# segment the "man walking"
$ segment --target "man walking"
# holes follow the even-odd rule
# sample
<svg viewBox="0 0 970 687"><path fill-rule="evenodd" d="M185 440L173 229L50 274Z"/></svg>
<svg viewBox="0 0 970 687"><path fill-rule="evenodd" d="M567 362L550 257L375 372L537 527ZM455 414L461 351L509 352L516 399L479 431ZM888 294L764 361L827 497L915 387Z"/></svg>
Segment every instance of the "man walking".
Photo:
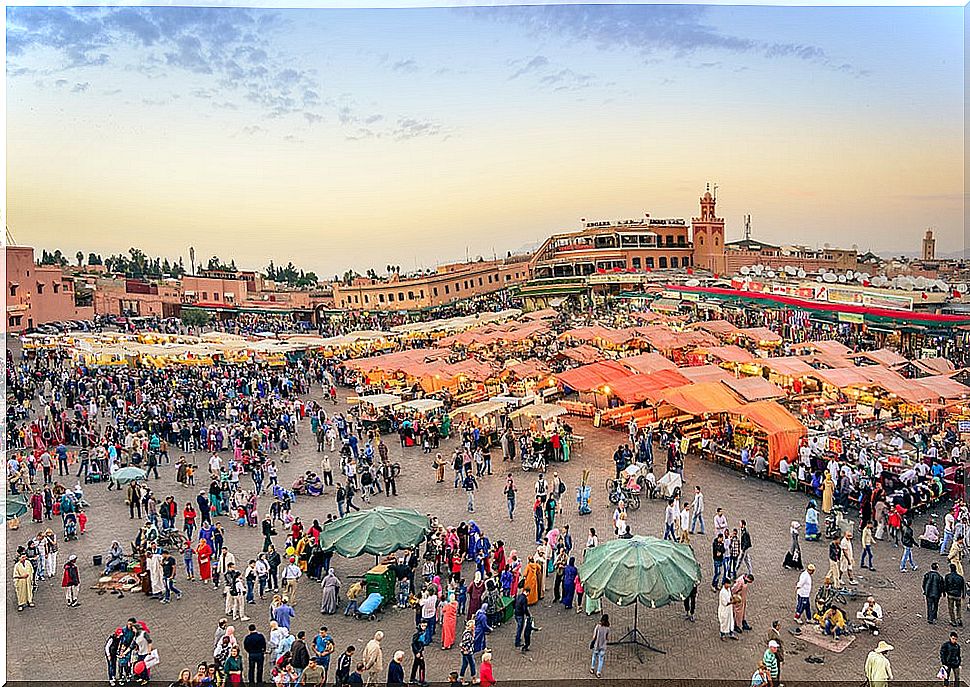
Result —
<svg viewBox="0 0 970 687"><path fill-rule="evenodd" d="M175 557L168 551L164 551L162 562L162 567L165 595L162 603L166 604L170 602L173 591L176 596L176 600L180 599L182 595L181 591L176 588L174 582L176 571L176 562Z"/></svg>
<svg viewBox="0 0 970 687"><path fill-rule="evenodd" d="M750 551L752 547L752 543L750 533L746 526L746 521L742 519L740 522L739 536L740 548L740 557L736 563L736 567L739 571L743 562L747 575L753 575L752 561Z"/></svg>
<svg viewBox="0 0 970 687"><path fill-rule="evenodd" d="M474 493L478 486L477 481L473 473L470 470L465 476L463 482L463 487L467 495L467 510L469 513L473 513L475 508L475 502Z"/></svg>
<svg viewBox="0 0 970 687"><path fill-rule="evenodd" d="M302 572L296 563L296 559L291 557L288 564L285 568L282 575L283 585L283 593L289 600L292 605L295 605L298 579L302 576Z"/></svg>
<svg viewBox="0 0 970 687"><path fill-rule="evenodd" d="M812 592L812 575L816 569L815 564L809 564L806 569L802 571L796 586L796 606L794 618L798 624L804 624L803 615L809 619L812 617L810 597Z"/></svg>
<svg viewBox="0 0 970 687"><path fill-rule="evenodd" d="M949 687L951 676L952 678L954 687L959 687L960 683L959 671L961 662L961 648L959 642L957 632L951 632L948 641L943 644L940 649L940 662L945 670L944 687Z"/></svg>
<svg viewBox="0 0 970 687"><path fill-rule="evenodd" d="M950 572L944 577L944 591L947 597L948 611L951 625L962 627L962 600L966 594L964 578L957 572L957 568L955 564L950 564Z"/></svg>
<svg viewBox="0 0 970 687"><path fill-rule="evenodd" d="M836 539L831 542L828 549L829 568L826 576L832 581L833 586L840 587L842 550L840 544L840 540Z"/></svg>
<svg viewBox="0 0 970 687"><path fill-rule="evenodd" d="M691 508L692 515L690 529L690 534L694 534L697 525L699 524L701 536L705 533L705 525L703 517L704 507L704 500L700 485L695 485L695 492Z"/></svg>
<svg viewBox="0 0 970 687"><path fill-rule="evenodd" d="M248 683L251 687L263 683L263 674L264 660L267 647L266 638L262 633L258 632L255 623L248 626L249 632L244 639L243 645L248 657Z"/></svg>
<svg viewBox="0 0 970 687"><path fill-rule="evenodd" d="M65 591L67 605L70 607L76 607L79 605L78 594L80 583L78 568L76 562L77 556L72 554L64 566L62 581L62 587Z"/></svg>
<svg viewBox="0 0 970 687"><path fill-rule="evenodd" d="M514 615L516 623L516 630L514 647L518 648L522 648L522 639L523 631L530 618L530 614L528 600L528 589L524 584L519 586L518 592L514 601Z"/></svg>
<svg viewBox="0 0 970 687"><path fill-rule="evenodd" d="M939 601L944 592L944 578L938 571L938 564L935 562L931 564L931 570L924 575L922 583L922 590L926 600L926 616L928 624L935 624L937 618L938 612Z"/></svg>

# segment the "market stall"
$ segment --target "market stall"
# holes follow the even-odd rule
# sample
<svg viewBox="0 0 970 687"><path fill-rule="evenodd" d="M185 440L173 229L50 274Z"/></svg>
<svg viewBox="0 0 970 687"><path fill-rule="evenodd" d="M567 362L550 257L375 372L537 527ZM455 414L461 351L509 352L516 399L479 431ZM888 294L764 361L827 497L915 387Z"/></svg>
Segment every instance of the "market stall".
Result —
<svg viewBox="0 0 970 687"><path fill-rule="evenodd" d="M347 400L351 404L356 404L355 412L365 427L377 427L381 433L389 433L393 425L393 408L402 402L401 396L391 394L374 394L365 396L353 397Z"/></svg>
<svg viewBox="0 0 970 687"><path fill-rule="evenodd" d="M782 458L792 462L797 455L801 440L807 436L807 428L793 415L778 403L771 401L761 401L740 406L730 412L733 422L733 439L735 447L740 447L746 442L753 443L756 448L761 448L767 457L770 473L776 473Z"/></svg>

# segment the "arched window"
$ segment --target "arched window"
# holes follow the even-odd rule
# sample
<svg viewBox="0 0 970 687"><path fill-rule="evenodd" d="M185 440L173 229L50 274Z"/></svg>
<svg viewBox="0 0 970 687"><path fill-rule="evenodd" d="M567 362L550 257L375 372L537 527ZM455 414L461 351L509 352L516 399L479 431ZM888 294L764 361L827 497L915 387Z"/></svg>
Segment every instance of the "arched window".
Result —
<svg viewBox="0 0 970 687"><path fill-rule="evenodd" d="M659 260L659 268L667 268L668 264L668 262L667 257L660 257Z"/></svg>
<svg viewBox="0 0 970 687"><path fill-rule="evenodd" d="M714 243L715 247L719 246L719 237L715 236L714 239Z"/></svg>
<svg viewBox="0 0 970 687"><path fill-rule="evenodd" d="M703 246L704 244L704 239L703 235L699 235L701 236L698 236L698 242L699 246Z"/></svg>
<svg viewBox="0 0 970 687"><path fill-rule="evenodd" d="M670 262L670 266L674 268L678 267L679 266L679 262L677 257L671 257Z"/></svg>

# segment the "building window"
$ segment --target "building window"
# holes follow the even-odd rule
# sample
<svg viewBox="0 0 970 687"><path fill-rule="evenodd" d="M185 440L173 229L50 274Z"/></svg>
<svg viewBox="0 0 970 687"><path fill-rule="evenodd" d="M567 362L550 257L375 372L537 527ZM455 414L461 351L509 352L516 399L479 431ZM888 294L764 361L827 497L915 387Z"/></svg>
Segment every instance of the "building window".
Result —
<svg viewBox="0 0 970 687"><path fill-rule="evenodd" d="M682 258L682 266L685 267L689 267L691 264L691 260L690 256L686 256Z"/></svg>
<svg viewBox="0 0 970 687"><path fill-rule="evenodd" d="M438 296L438 289L437 287L433 287L432 293L433 291L433 296L436 297Z"/></svg>
<svg viewBox="0 0 970 687"><path fill-rule="evenodd" d="M642 265L641 264L642 262L640 257L633 257L632 260L632 267L635 269L640 269Z"/></svg>
<svg viewBox="0 0 970 687"><path fill-rule="evenodd" d="M419 292L419 297L420 299L424 299L424 292L422 288Z"/></svg>
<svg viewBox="0 0 970 687"><path fill-rule="evenodd" d="M647 269L648 268L654 268L655 264L655 261L653 257L647 257L645 260Z"/></svg>
<svg viewBox="0 0 970 687"><path fill-rule="evenodd" d="M379 294L379 301L380 303L384 303L385 301L385 295L383 294Z"/></svg>
<svg viewBox="0 0 970 687"><path fill-rule="evenodd" d="M364 295L364 302L365 304L369 304L369 295Z"/></svg>
<svg viewBox="0 0 970 687"><path fill-rule="evenodd" d="M44 284L43 284L39 282L37 284L37 293L39 294L43 294L44 290Z"/></svg>
<svg viewBox="0 0 970 687"><path fill-rule="evenodd" d="M686 245L686 236L684 235L679 235L677 241L679 246L680 245Z"/></svg>
<svg viewBox="0 0 970 687"><path fill-rule="evenodd" d="M714 238L714 244L716 248L719 244L719 238L720 237L716 236Z"/></svg>
<svg viewBox="0 0 970 687"><path fill-rule="evenodd" d="M16 284L10 284L9 288L9 292L11 297L16 297L17 295L18 285Z"/></svg>
<svg viewBox="0 0 970 687"><path fill-rule="evenodd" d="M358 304L360 303L359 296L360 295L354 295L354 301L357 305Z"/></svg>
<svg viewBox="0 0 970 687"><path fill-rule="evenodd" d="M445 285L444 287L446 295L450 293L450 289L449 285Z"/></svg>
<svg viewBox="0 0 970 687"><path fill-rule="evenodd" d="M213 294L213 300L217 302L220 300L220 294L217 292Z"/></svg>
<svg viewBox="0 0 970 687"><path fill-rule="evenodd" d="M414 293L413 291L409 291L408 294L408 300L414 300Z"/></svg>
<svg viewBox="0 0 970 687"><path fill-rule="evenodd" d="M22 316L18 315L13 315L15 316L10 316L9 321L9 326L13 327L20 326L22 321Z"/></svg>
<svg viewBox="0 0 970 687"><path fill-rule="evenodd" d="M704 239L703 235L701 235L696 237L698 242L699 246L703 246L704 244Z"/></svg>
<svg viewBox="0 0 970 687"><path fill-rule="evenodd" d="M660 257L659 260L659 267L662 268L667 268L668 264L667 258L665 257Z"/></svg>
<svg viewBox="0 0 970 687"><path fill-rule="evenodd" d="M207 292L202 292L202 299L203 301L207 301L208 300L208 296Z"/></svg>
<svg viewBox="0 0 970 687"><path fill-rule="evenodd" d="M483 286L483 278L481 277L478 278L479 286Z"/></svg>
<svg viewBox="0 0 970 687"><path fill-rule="evenodd" d="M672 235L667 235L666 238L666 245L669 246L673 246L674 244L674 236Z"/></svg>
<svg viewBox="0 0 970 687"><path fill-rule="evenodd" d="M456 282L455 285L455 289L456 293L460 291L461 285L460 287L460 283Z"/></svg>
<svg viewBox="0 0 970 687"><path fill-rule="evenodd" d="M679 266L679 262L677 257L671 257L670 262L670 266L674 268L678 267Z"/></svg>
<svg viewBox="0 0 970 687"><path fill-rule="evenodd" d="M60 285L56 283L55 283L53 284L52 285L53 291L56 295L59 291L59 289Z"/></svg>
<svg viewBox="0 0 970 687"><path fill-rule="evenodd" d="M402 302L405 300L404 296L404 292L399 292L398 296L398 300Z"/></svg>

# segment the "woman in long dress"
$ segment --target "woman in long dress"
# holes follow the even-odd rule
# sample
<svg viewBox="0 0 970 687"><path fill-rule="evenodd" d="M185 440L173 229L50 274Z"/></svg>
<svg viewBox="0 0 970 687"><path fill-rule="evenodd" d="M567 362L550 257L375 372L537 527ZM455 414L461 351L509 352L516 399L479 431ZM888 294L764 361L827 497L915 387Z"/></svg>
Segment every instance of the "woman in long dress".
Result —
<svg viewBox="0 0 970 687"><path fill-rule="evenodd" d="M801 555L799 541L799 530L800 524L796 521L792 521L790 526L791 544L790 548L784 559L783 566L788 569L793 569L802 570Z"/></svg>
<svg viewBox="0 0 970 687"><path fill-rule="evenodd" d="M467 618L472 619L479 608L481 607L482 599L485 589L485 584L482 579L481 572L476 572L473 584L469 588L469 594Z"/></svg>
<svg viewBox="0 0 970 687"><path fill-rule="evenodd" d="M517 550L512 550L510 556L508 563L509 569L512 575L512 581L510 593L513 598L517 595L519 585L522 574L522 563L518 557Z"/></svg>
<svg viewBox="0 0 970 687"><path fill-rule="evenodd" d="M578 570L575 564L575 557L570 557L568 562L564 569L562 587L562 602L566 609L572 609L573 600L576 590L576 582L578 575Z"/></svg>
<svg viewBox="0 0 970 687"><path fill-rule="evenodd" d="M340 585L340 581L335 574L335 571L331 568L322 583L321 613L328 614L333 614L337 611Z"/></svg>
<svg viewBox="0 0 970 687"><path fill-rule="evenodd" d="M196 553L198 560L198 567L200 580L207 583L211 580L212 571L211 568L211 562L212 550L207 540L203 538L199 542L196 548Z"/></svg>
<svg viewBox="0 0 970 687"><path fill-rule="evenodd" d="M522 583L527 587L527 597L529 605L534 605L540 599L539 586L541 582L540 578L542 567L531 558L530 558L525 568L524 578Z"/></svg>
<svg viewBox="0 0 970 687"><path fill-rule="evenodd" d="M823 512L827 514L831 513L833 506L834 484L833 477L830 471L826 471L823 484L822 505Z"/></svg>
<svg viewBox="0 0 970 687"><path fill-rule="evenodd" d="M442 649L446 650L452 648L455 642L456 636L456 628L458 604L453 597L449 596L449 600L445 603L441 604L440 609L442 629Z"/></svg>
<svg viewBox="0 0 970 687"><path fill-rule="evenodd" d="M33 567L25 555L21 555L18 562L14 565L13 574L18 607L17 611L22 611L26 606L33 607L33 580L35 572Z"/></svg>
<svg viewBox="0 0 970 687"><path fill-rule="evenodd" d="M739 638L735 635L734 612L734 605L732 601L731 585L730 581L725 580L718 595L718 609L717 613L718 617L720 637L722 641L728 638L735 639Z"/></svg>

